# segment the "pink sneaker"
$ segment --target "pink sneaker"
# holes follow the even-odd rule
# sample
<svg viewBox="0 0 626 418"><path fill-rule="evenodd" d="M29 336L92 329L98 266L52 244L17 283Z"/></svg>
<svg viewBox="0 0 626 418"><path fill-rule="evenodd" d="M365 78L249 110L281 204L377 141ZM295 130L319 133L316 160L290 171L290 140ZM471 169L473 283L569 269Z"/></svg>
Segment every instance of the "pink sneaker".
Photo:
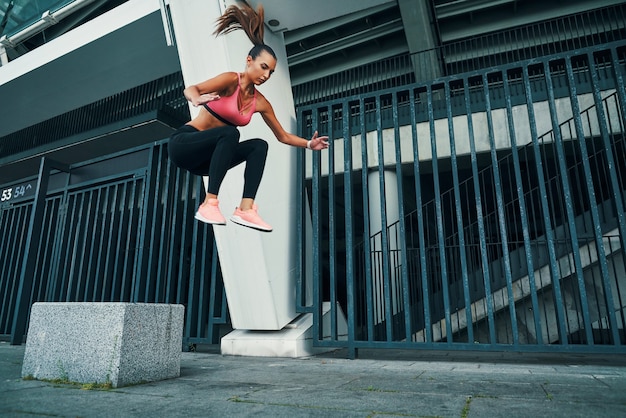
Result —
<svg viewBox="0 0 626 418"><path fill-rule="evenodd" d="M207 204L201 205L195 215L195 218L200 221L208 224L219 225L226 225L226 220L220 211L219 206L219 201L216 199L209 199Z"/></svg>
<svg viewBox="0 0 626 418"><path fill-rule="evenodd" d="M243 211L238 208L237 207L234 213L231 217L230 220L235 223L255 229L262 231L270 232L272 231L272 227L264 221L261 218L258 214L258 209L256 205L253 205L252 209Z"/></svg>

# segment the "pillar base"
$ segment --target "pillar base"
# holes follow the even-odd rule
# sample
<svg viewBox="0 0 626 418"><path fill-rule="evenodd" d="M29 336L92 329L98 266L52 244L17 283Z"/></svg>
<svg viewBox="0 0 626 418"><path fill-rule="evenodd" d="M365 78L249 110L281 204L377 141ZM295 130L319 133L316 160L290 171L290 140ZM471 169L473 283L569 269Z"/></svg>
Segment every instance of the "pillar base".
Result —
<svg viewBox="0 0 626 418"><path fill-rule="evenodd" d="M293 358L306 357L334 350L334 347L313 347L312 331L313 323L313 314L307 313L299 316L281 330L277 331L267 331L235 330L221 339L221 354L230 355L260 357L282 357ZM345 316L339 306L337 306L338 317L337 330L340 339L345 339L347 335L347 324ZM323 323L324 339L330 334L330 303L326 301L323 305Z"/></svg>

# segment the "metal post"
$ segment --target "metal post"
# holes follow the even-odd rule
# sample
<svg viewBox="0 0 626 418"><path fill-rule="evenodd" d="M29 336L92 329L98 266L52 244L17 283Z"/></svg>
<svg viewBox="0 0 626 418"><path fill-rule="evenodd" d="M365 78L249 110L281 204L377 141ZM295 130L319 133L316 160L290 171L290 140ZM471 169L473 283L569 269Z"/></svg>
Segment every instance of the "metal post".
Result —
<svg viewBox="0 0 626 418"><path fill-rule="evenodd" d="M353 194L352 174L354 170L352 156L352 137L350 134L350 107L348 102L344 100L342 109L343 125L344 151L344 202L345 206L346 272L347 317L348 333L348 339L352 344L356 339L355 296L355 283L358 277L355 277L354 246L354 231L352 215L353 211ZM355 358L357 354L356 348L349 351L350 358ZM331 307L336 310L335 306Z"/></svg>
<svg viewBox="0 0 626 418"><path fill-rule="evenodd" d="M371 236L369 210L364 210L363 232L364 240L364 247L363 251L364 257L364 275L366 296L365 298L367 325L367 337L369 341L373 340L374 332L373 288L372 260L371 257L372 251L370 238ZM366 111L364 97L359 98L359 122L360 130L362 155L361 160L361 175L363 203L363 208L369 208L370 204L369 196L368 155L366 123Z"/></svg>
<svg viewBox="0 0 626 418"><path fill-rule="evenodd" d="M511 329L513 344L518 345L518 331L512 282L511 265L509 256L507 226L504 210L503 192L497 153L491 102L488 77L485 72L483 75L483 89L485 100L487 123L489 135L491 162L492 160L494 186L496 194L497 209L501 241L503 258L503 273L506 279L507 290L508 294L508 304L511 322ZM493 298L493 294L490 290L488 297ZM491 343L497 343L497 340L493 339ZM492 338L496 336L492 335Z"/></svg>
<svg viewBox="0 0 626 418"><path fill-rule="evenodd" d="M451 163L451 168L453 180L454 199L456 216L458 243L458 255L461 268L461 278L463 285L464 300L468 335L468 342L474 342L472 321L471 298L469 287L469 276L466 252L465 229L463 217L463 210L461 206L461 196L460 189L459 170L457 158L456 143L454 128L454 119L452 111L452 106L450 84L446 83L444 86L445 90L445 97L449 136ZM446 335L449 341L453 339L451 328ZM467 101L469 96L465 96Z"/></svg>
<svg viewBox="0 0 626 418"><path fill-rule="evenodd" d="M52 168L69 173L69 166L65 164L41 157L40 167L36 190L31 213L25 246L25 250L16 299L16 303L13 320L11 335L11 345L18 345L22 344L23 337L26 331L28 312L30 308L30 299L32 291L35 267L37 247L39 243L48 185L49 175Z"/></svg>
<svg viewBox="0 0 626 418"><path fill-rule="evenodd" d="M432 164L435 208L436 218L437 240L439 248L440 276L439 278L441 283L444 312L446 339L448 347L452 344L451 332L452 326L450 308L449 285L445 243L445 234L443 220L443 207L441 199L442 192L441 191L439 165L437 146L438 145L435 124L435 119L433 102L434 102L433 86L429 86L427 90L428 110L432 159ZM439 338L444 337L442 332ZM426 326L431 326L431 324L426 324Z"/></svg>
<svg viewBox="0 0 626 418"><path fill-rule="evenodd" d="M429 279L427 271L426 260L425 228L424 224L421 181L420 160L418 141L419 140L417 131L415 90L411 89L409 93L409 100L411 120L411 130L413 153L413 168L416 202L416 209L418 229L420 274L422 297L424 329L424 342L428 343L432 343L432 335L430 303Z"/></svg>

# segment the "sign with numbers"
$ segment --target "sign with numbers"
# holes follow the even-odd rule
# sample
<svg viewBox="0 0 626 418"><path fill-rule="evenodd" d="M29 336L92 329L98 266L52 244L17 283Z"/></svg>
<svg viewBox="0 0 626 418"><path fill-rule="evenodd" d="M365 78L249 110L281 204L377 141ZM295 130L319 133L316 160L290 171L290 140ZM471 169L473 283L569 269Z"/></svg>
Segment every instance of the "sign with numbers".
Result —
<svg viewBox="0 0 626 418"><path fill-rule="evenodd" d="M30 182L29 183L17 185L13 187L3 188L0 195L0 202L4 203L21 197L28 196L34 194L34 187Z"/></svg>

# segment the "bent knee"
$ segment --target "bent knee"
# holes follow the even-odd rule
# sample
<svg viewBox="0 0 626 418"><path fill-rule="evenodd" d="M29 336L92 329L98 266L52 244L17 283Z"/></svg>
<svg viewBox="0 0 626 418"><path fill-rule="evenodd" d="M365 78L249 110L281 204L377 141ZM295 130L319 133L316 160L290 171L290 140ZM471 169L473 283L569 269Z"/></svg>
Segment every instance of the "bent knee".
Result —
<svg viewBox="0 0 626 418"><path fill-rule="evenodd" d="M265 140L256 138L258 139L253 139L249 141L254 144L255 151L260 152L267 154L268 150L268 144Z"/></svg>

